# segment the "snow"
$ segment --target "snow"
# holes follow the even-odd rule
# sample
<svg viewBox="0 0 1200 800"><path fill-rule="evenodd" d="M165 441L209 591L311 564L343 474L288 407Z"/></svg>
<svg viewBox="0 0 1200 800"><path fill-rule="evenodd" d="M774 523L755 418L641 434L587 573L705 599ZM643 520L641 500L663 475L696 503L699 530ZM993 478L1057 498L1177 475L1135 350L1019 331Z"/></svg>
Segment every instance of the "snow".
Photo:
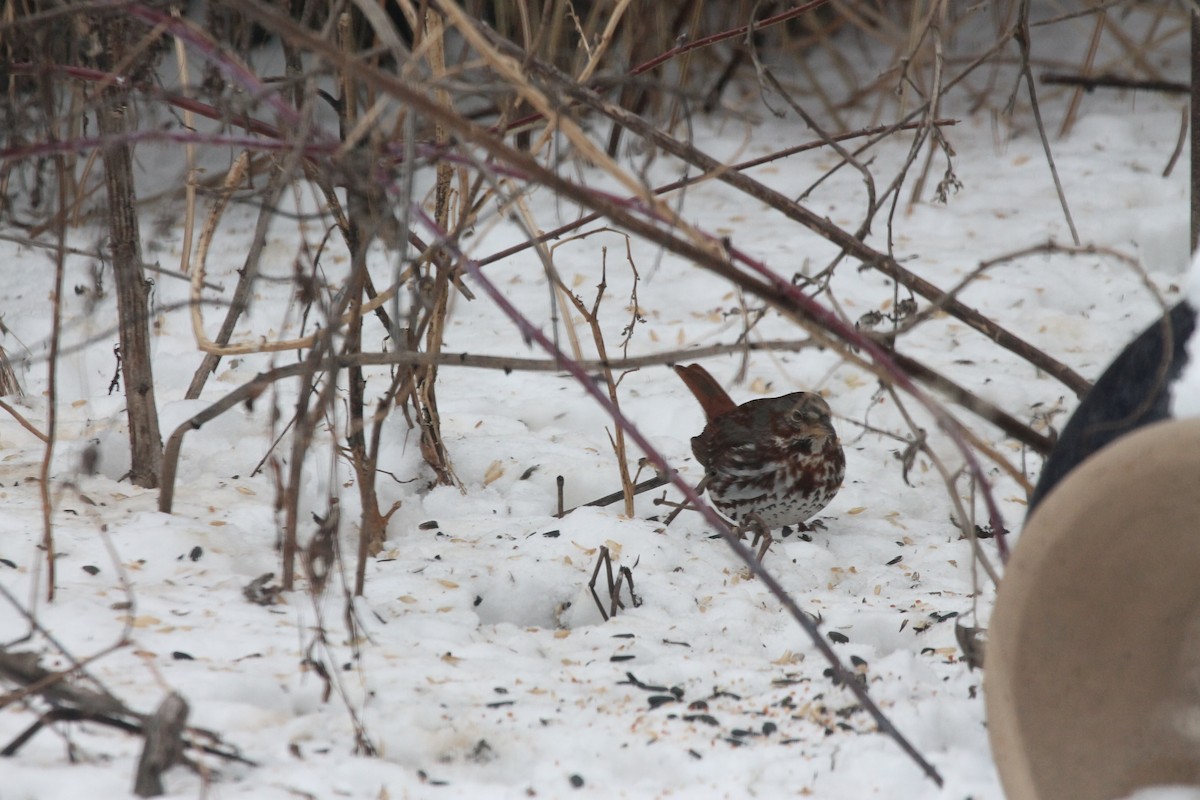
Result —
<svg viewBox="0 0 1200 800"><path fill-rule="evenodd" d="M825 632L842 660L859 659L873 699L946 779L939 791L825 671L828 666L777 602L693 512L663 529L650 495L640 496L634 519L614 507L584 508L557 520L555 476L563 475L568 508L618 488L606 414L564 374L442 368L437 386L446 444L464 489L432 487L414 435L397 412L384 425L379 490L383 509L398 501L385 553L369 562L365 596L352 604L362 636L347 631L342 576L317 602L301 590L266 608L244 600L242 586L279 566L271 471L254 472L289 415L296 387L281 383L249 409L239 406L185 438L173 515L156 512L157 494L118 480L127 467L121 398L111 394L114 299L69 290L92 285L87 258L68 258L65 341L78 346L59 366L58 439L52 472L58 598L47 604L38 481L43 447L8 415L0 415L1 582L78 659L129 640L89 664L89 671L137 711L151 711L172 688L189 700L192 724L215 731L258 766L234 765L207 757L214 797L641 797L1000 798L1002 793L986 737L981 675L959 660L954 624L985 625L995 589L977 576L941 477L923 455L903 478L899 459L909 430L875 379L826 350L754 354L742 385L732 355L703 361L739 401L802 389L825 393L847 449L847 481L808 542L791 535L773 545L765 564ZM1099 92L1085 96L1073 134L1052 144L1082 241L1132 255L1169 302L1179 300L1187 261L1187 169L1161 174L1174 148L1182 99ZM947 129L962 187L945 205L925 201L896 214L896 250L907 266L941 287L953 287L983 261L1069 236L1034 130L997 128L988 114L950 110L961 122ZM960 298L1088 377L1094 377L1159 308L1136 271L1104 253L1027 255L992 268ZM141 740L89 724L60 724L68 738L43 730L4 764L5 800L128 796ZM640 313L630 355L735 340L739 300L722 281L635 241ZM953 319L942 315L901 338L903 351L1025 420L1049 413L1059 427L1077 400L1065 388ZM690 188L680 208L685 219L742 247L785 275L824 267L831 246L714 181ZM224 361L199 402L182 399L198 356L181 283L158 277L154 364L164 433L282 357L251 355ZM15 404L41 430L47 425L45 360L52 264L47 254L0 241L0 258L19 265L4 287L5 345L28 393ZM691 481L701 475L687 444L703 425L700 408L666 366L630 372L621 383L622 410ZM554 260L565 281L590 304L606 246L608 287L601 317L611 351L627 321L632 280L622 235L608 232L559 246ZM752 126L715 118L694 119L695 144L720 158L737 160L811 138L798 122L759 112ZM457 298L444 349L541 358L488 301ZM305 465L304 524L340 497L343 553L354 553L357 500L348 466L332 457L324 431ZM487 275L546 332L552 331L542 266L527 253L489 267ZM601 546L632 573L640 605L603 622L587 588ZM209 258L208 276L231 290L254 229L255 208L234 205ZM287 280L263 283L238 337L292 335L297 319ZM836 273L831 292L851 320L891 304L893 288L880 275L845 264ZM832 156L816 151L754 170L755 177L794 196L830 167ZM862 184L849 173L819 187L809 205L841 226L857 225ZM181 206L171 200L142 224L163 266L179 264ZM264 256L264 274L286 280L301 242L297 230L279 225ZM1039 460L963 410L954 410L980 438L1036 478ZM993 489L1009 529L1020 529L1025 492L992 468ZM521 231L497 221L471 240L477 256L520 240ZM543 229L572 218L573 211L541 191L528 200ZM963 459L914 402L904 401L953 471ZM179 767L166 774L169 797L199 797L204 778ZM34 717L17 702L0 710L0 741L11 741ZM873 169L887 176L903 162L905 141L877 147ZM7 602L0 611L0 637L11 644L29 627ZM793 324L770 312L754 331L760 338L797 337ZM653 184L678 178L678 166L663 158L649 168ZM149 145L138 151L147 172L175 155ZM81 456L93 441L100 457L95 475L80 470ZM93 223L71 232L83 248L103 235ZM965 478L953 490L987 522ZM378 756L355 752L357 718ZM1046 112L1057 123L1064 97L1048 91ZM204 319L211 334L223 310L208 308ZM868 241L883 246L882 218ZM367 395L387 386L377 371Z"/></svg>
<svg viewBox="0 0 1200 800"><path fill-rule="evenodd" d="M1186 786L1154 786L1141 789L1127 796L1124 800L1200 800L1200 789Z"/></svg>

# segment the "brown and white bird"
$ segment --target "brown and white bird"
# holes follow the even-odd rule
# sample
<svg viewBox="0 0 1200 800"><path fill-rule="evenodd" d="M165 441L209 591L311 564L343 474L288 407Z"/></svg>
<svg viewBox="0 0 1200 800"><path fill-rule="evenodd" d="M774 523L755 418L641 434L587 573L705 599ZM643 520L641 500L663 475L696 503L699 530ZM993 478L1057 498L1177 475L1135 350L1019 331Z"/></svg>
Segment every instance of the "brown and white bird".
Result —
<svg viewBox="0 0 1200 800"><path fill-rule="evenodd" d="M801 526L831 501L842 485L845 472L845 455L831 420L831 409L819 393L797 392L773 398L758 399L737 405L706 369L697 364L673 367L700 403L708 421L703 431L691 439L692 452L705 470L707 490L714 506L737 524L753 523L756 516L769 530L788 525Z"/></svg>

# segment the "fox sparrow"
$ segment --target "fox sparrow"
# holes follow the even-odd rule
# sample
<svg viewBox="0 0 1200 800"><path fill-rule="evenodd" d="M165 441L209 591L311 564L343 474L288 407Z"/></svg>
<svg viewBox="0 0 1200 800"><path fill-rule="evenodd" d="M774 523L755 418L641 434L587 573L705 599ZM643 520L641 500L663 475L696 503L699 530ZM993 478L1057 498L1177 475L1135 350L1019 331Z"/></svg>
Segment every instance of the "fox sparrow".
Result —
<svg viewBox="0 0 1200 800"><path fill-rule="evenodd" d="M709 373L698 364L674 368L702 406L708 422L702 432L691 440L693 454L705 469L707 490L715 507L739 525L757 516L768 529L800 524L825 507L841 488L845 469L845 456L830 418L831 412L825 400L816 393L797 392L774 398L758 399L737 405Z"/></svg>

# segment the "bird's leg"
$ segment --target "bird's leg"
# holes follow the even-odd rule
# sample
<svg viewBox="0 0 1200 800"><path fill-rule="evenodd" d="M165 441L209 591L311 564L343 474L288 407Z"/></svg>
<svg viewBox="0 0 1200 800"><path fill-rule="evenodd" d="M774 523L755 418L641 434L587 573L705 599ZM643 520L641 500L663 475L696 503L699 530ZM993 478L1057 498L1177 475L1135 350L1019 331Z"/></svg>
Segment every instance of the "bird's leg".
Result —
<svg viewBox="0 0 1200 800"><path fill-rule="evenodd" d="M774 540L770 532L770 528L766 524L761 515L756 512L750 512L744 516L744 522L736 528L739 538L743 538L746 530L752 531L754 535L751 544L751 548L757 548L757 556L760 563L764 560L766 554Z"/></svg>

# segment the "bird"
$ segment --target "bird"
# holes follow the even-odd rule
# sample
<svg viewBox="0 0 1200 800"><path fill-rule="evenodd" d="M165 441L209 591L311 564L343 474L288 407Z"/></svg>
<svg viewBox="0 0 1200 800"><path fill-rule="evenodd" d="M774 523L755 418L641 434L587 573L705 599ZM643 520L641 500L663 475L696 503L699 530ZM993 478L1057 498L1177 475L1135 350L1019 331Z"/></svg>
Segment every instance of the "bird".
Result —
<svg viewBox="0 0 1200 800"><path fill-rule="evenodd" d="M692 453L705 470L705 487L714 506L737 525L756 524L771 530L794 525L803 529L807 520L827 506L842 486L845 474L845 455L831 420L831 408L817 392L799 392L737 404L702 365L692 364L673 368L699 402L706 416L706 427L691 440Z"/></svg>

